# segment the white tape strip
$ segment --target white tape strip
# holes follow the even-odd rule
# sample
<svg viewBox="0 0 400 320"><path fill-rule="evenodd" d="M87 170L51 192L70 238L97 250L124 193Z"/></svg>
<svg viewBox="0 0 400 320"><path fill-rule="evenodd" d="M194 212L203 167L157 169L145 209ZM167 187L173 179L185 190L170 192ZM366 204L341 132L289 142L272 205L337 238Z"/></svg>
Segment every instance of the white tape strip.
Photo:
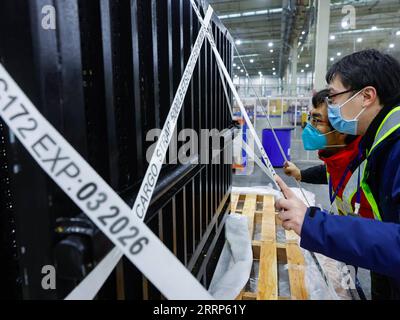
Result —
<svg viewBox="0 0 400 320"><path fill-rule="evenodd" d="M243 116L259 150L268 170L271 172L272 176L276 175L275 169L274 169L256 132L253 125L250 120L237 91L228 72L222 59L215 44L212 34L212 32L208 30L207 35L208 40L211 45L213 51L217 61L219 67L222 71L228 84L234 95ZM194 0L190 0L193 8L201 24L204 26L204 22ZM277 188L277 190L281 190L275 179L271 179Z"/></svg>
<svg viewBox="0 0 400 320"><path fill-rule="evenodd" d="M90 300L94 299L96 295L103 285L105 281L109 276L116 266L117 262L122 258L123 254L119 248L114 247L101 262L97 265L95 269L90 272L85 278L64 300ZM96 273L92 271L97 270ZM105 278L103 281L103 276Z"/></svg>
<svg viewBox="0 0 400 320"><path fill-rule="evenodd" d="M216 58L218 64L222 70L226 80L234 95L243 116L246 122L251 134L253 135L255 142L268 169L274 177L276 174L275 170L273 167L255 130L253 125L250 120L237 91L227 70L215 44L214 40L210 31L207 32L207 37ZM194 0L190 0L193 8L201 24L204 26L204 22L196 5ZM281 189L273 178L273 182L277 188L277 191Z"/></svg>
<svg viewBox="0 0 400 320"><path fill-rule="evenodd" d="M213 12L213 9L209 6L204 20L204 24L200 30L175 96L165 123L157 143L144 178L133 206L132 210L137 217L142 220L144 219L150 203L161 169L170 142L187 92L205 37ZM107 279L112 271L122 256L122 253L115 255L112 250L65 299L92 299ZM104 259L107 262L103 263Z"/></svg>
<svg viewBox="0 0 400 320"><path fill-rule="evenodd" d="M131 210L127 205L117 194L38 111L0 63L0 115L12 131L39 165L53 180L96 225L159 290L167 299L208 299L212 298L205 289L146 225L134 215L131 214Z"/></svg>
<svg viewBox="0 0 400 320"><path fill-rule="evenodd" d="M166 153L176 126L181 109L184 102L185 96L191 80L194 68L195 68L198 58L207 30L210 21L214 10L209 6L202 26L181 80L176 94L159 138L155 147L155 149L144 178L137 196L132 210L139 218L144 218L150 203L151 198L155 188Z"/></svg>

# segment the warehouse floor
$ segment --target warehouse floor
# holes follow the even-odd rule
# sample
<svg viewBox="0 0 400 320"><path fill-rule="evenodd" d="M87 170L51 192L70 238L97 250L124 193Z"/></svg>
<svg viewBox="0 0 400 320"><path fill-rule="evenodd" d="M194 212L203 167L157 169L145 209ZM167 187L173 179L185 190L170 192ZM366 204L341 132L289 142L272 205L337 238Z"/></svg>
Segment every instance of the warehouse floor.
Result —
<svg viewBox="0 0 400 320"><path fill-rule="evenodd" d="M271 183L270 179L265 174L256 164L253 173L248 176L233 175L233 186L240 187L247 187L264 186ZM303 148L300 140L294 138L292 141L292 161L301 169L311 167L322 163L318 160L309 160L305 161L302 159L318 159L315 153L308 154ZM328 185L317 185L302 183L303 188L315 194L316 205L325 208L329 208ZM358 269L358 277L367 299L371 299L370 274L368 270L362 269ZM277 174L291 187L298 187L292 178L285 175L282 168L276 168Z"/></svg>

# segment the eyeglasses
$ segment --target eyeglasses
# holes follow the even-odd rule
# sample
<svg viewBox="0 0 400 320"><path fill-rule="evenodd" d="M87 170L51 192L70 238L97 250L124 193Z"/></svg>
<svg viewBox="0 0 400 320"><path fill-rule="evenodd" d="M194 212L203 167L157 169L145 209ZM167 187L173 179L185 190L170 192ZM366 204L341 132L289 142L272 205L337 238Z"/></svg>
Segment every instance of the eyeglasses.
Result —
<svg viewBox="0 0 400 320"><path fill-rule="evenodd" d="M307 121L312 125L315 127L319 125L320 124L324 124L329 125L329 122L328 121L324 121L315 117L311 114L309 114L307 118Z"/></svg>
<svg viewBox="0 0 400 320"><path fill-rule="evenodd" d="M336 96L351 92L354 92L358 90L350 89L342 92L340 92L335 94L329 95L325 98L327 102L331 104L332 102L333 104L333 102L332 98L336 97Z"/></svg>

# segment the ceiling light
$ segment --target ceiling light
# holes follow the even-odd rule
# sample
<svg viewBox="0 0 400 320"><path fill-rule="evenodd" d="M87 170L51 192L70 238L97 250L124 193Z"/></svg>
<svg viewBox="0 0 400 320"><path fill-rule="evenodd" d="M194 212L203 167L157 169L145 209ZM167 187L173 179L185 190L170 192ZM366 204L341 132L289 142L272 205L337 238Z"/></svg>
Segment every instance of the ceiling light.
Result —
<svg viewBox="0 0 400 320"><path fill-rule="evenodd" d="M242 68L239 66L237 66L237 69L240 70Z"/></svg>
<svg viewBox="0 0 400 320"><path fill-rule="evenodd" d="M395 46L395 44L391 43L390 45L389 43L389 48L394 48Z"/></svg>
<svg viewBox="0 0 400 320"><path fill-rule="evenodd" d="M269 51L272 53L275 51L272 49Z"/></svg>
<svg viewBox="0 0 400 320"><path fill-rule="evenodd" d="M302 31L302 35L303 35L307 32L304 31Z"/></svg>
<svg viewBox="0 0 400 320"><path fill-rule="evenodd" d="M334 61L334 58L332 57L331 56L330 61Z"/></svg>
<svg viewBox="0 0 400 320"><path fill-rule="evenodd" d="M357 38L357 42L360 43L364 40L361 38Z"/></svg>
<svg viewBox="0 0 400 320"><path fill-rule="evenodd" d="M235 44L236 42L236 45L241 45L242 43L242 41L240 40L236 40Z"/></svg>
<svg viewBox="0 0 400 320"><path fill-rule="evenodd" d="M396 36L400 36L400 31L397 31L396 34Z"/></svg>
<svg viewBox="0 0 400 320"><path fill-rule="evenodd" d="M236 67L238 65L235 63L234 62L233 67Z"/></svg>
<svg viewBox="0 0 400 320"><path fill-rule="evenodd" d="M273 72L274 77L276 74L276 72Z"/></svg>
<svg viewBox="0 0 400 320"><path fill-rule="evenodd" d="M373 30L377 30L377 27L376 26L372 26L371 30L372 29Z"/></svg>
<svg viewBox="0 0 400 320"><path fill-rule="evenodd" d="M339 52L338 51L337 56L341 56L342 54L343 53Z"/></svg>
<svg viewBox="0 0 400 320"><path fill-rule="evenodd" d="M308 68L309 66L309 64L306 64L305 67Z"/></svg>
<svg viewBox="0 0 400 320"><path fill-rule="evenodd" d="M242 73L245 71L243 69L239 71Z"/></svg>
<svg viewBox="0 0 400 320"><path fill-rule="evenodd" d="M273 47L273 43L271 42L269 42L268 45L269 47Z"/></svg>
<svg viewBox="0 0 400 320"><path fill-rule="evenodd" d="M250 63L254 63L254 59L250 59Z"/></svg>
<svg viewBox="0 0 400 320"><path fill-rule="evenodd" d="M341 28L347 29L349 25L347 21L342 21L341 26L343 27Z"/></svg>
<svg viewBox="0 0 400 320"><path fill-rule="evenodd" d="M271 69L274 71L277 69L275 67Z"/></svg>
<svg viewBox="0 0 400 320"><path fill-rule="evenodd" d="M304 69L302 69L301 72L304 73Z"/></svg>
<svg viewBox="0 0 400 320"><path fill-rule="evenodd" d="M336 39L335 35L331 35L330 38L330 40L335 40Z"/></svg>

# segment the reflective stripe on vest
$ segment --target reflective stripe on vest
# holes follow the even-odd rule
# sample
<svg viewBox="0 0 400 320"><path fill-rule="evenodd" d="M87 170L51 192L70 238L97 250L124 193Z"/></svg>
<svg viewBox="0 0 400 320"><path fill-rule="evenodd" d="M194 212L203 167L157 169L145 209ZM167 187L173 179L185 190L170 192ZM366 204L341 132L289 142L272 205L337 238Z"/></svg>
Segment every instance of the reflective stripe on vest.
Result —
<svg viewBox="0 0 400 320"><path fill-rule="evenodd" d="M334 201L336 205L339 215L344 215L353 214L354 212L351 201L352 198L357 191L358 170L356 170L352 175L348 182L347 183L341 197L337 194L334 200ZM327 178L329 182L330 176L330 175L328 171L327 172ZM354 180L356 185L354 186L353 184L349 185ZM349 194L351 196L350 197L345 195ZM332 190L333 193L336 190ZM364 170L364 167L361 169ZM330 187L333 188L333 186Z"/></svg>
<svg viewBox="0 0 400 320"><path fill-rule="evenodd" d="M352 174L346 185L342 195L342 200L345 204L347 209L351 210L347 212L353 213L352 200L354 196L357 192L360 186L358 184L358 175L360 170L362 171L360 172L361 176L363 176L367 162L365 159L359 166Z"/></svg>
<svg viewBox="0 0 400 320"><path fill-rule="evenodd" d="M367 200L369 203L373 211L375 219L382 221L378 206L376 201L369 186L366 181L367 181L369 174L367 163L367 161L371 154L374 149L387 138L395 131L400 128L400 106L398 106L389 112L389 113L385 118L378 129L371 149L367 152L366 168L363 175L361 185L362 188Z"/></svg>

